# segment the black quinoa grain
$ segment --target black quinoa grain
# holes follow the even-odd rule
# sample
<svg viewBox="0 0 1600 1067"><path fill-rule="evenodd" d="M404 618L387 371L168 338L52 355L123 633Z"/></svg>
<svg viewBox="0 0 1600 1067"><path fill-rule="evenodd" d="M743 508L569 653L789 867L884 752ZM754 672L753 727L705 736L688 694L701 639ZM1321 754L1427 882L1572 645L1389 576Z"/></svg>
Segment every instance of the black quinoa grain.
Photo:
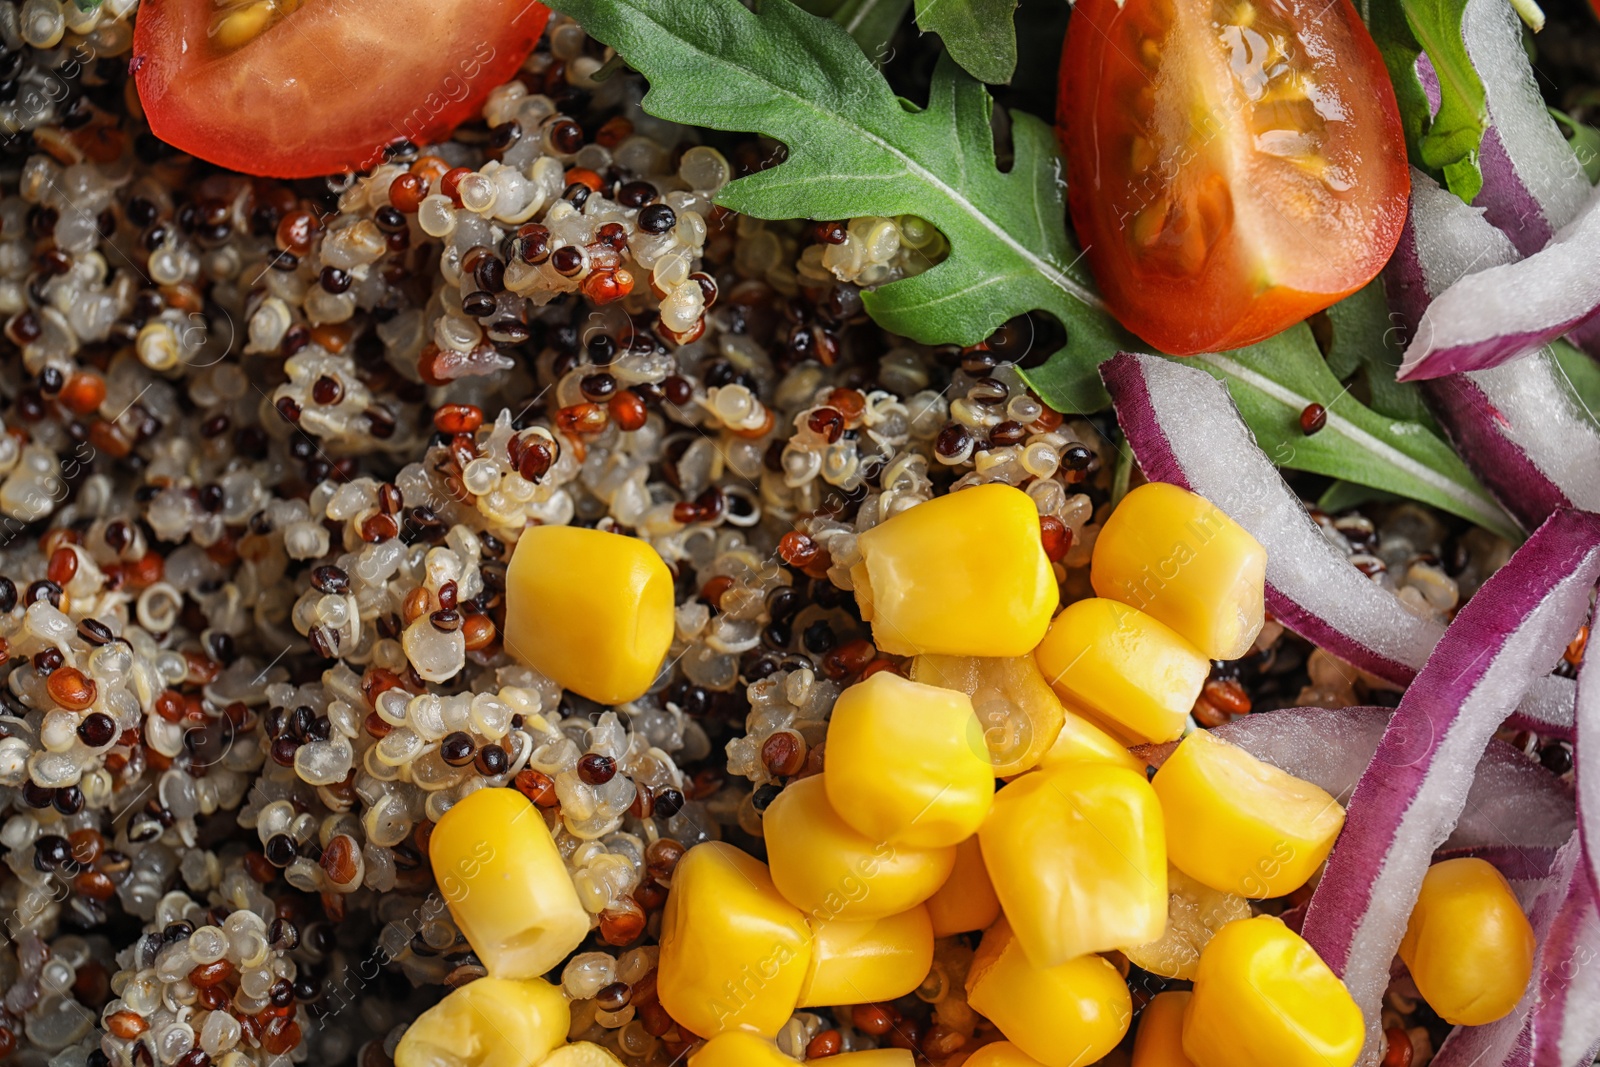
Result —
<svg viewBox="0 0 1600 1067"><path fill-rule="evenodd" d="M665 233L673 228L677 221L676 214L671 207L665 204L651 204L640 210L638 221L639 227L649 234L657 235Z"/></svg>

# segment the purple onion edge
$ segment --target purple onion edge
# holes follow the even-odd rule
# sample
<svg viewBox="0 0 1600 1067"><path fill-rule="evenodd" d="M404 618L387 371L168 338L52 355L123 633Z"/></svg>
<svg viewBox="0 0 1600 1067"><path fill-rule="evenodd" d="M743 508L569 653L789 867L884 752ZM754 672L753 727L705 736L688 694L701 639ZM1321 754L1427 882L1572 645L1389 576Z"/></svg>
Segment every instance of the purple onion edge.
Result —
<svg viewBox="0 0 1600 1067"><path fill-rule="evenodd" d="M1392 311L1398 315L1406 338L1414 337L1423 314L1432 299L1428 286L1427 274L1418 249L1416 227L1416 213L1413 207L1408 209L1401 236L1389 263L1383 273L1385 292Z"/></svg>
<svg viewBox="0 0 1600 1067"><path fill-rule="evenodd" d="M1418 360L1402 367L1397 375L1397 381L1416 382L1432 380L1459 373L1491 369L1527 356L1590 318L1596 310L1591 307L1578 316L1539 329L1514 333L1498 333L1473 341L1433 348Z"/></svg>
<svg viewBox="0 0 1600 1067"><path fill-rule="evenodd" d="M1504 433L1502 418L1482 390L1470 379L1459 375L1421 382L1424 399L1452 446L1501 505L1526 529L1535 529L1559 508L1572 506L1569 497L1534 464L1530 456Z"/></svg>
<svg viewBox="0 0 1600 1067"><path fill-rule="evenodd" d="M1596 1013L1592 1004L1569 1004L1573 978L1582 968L1593 965L1600 954L1600 922L1594 888L1586 876L1575 873L1536 960L1538 992L1530 1022L1532 1067L1577 1067L1578 1061L1562 1062L1559 1048L1570 1027L1587 1024L1589 1055L1582 1063L1592 1062L1596 1046L1600 1046L1600 1013Z"/></svg>
<svg viewBox="0 0 1600 1067"><path fill-rule="evenodd" d="M1479 150L1479 168L1483 177L1483 185L1472 205L1485 208L1485 218L1504 233L1522 255L1529 256L1546 246L1554 232L1539 200L1524 183L1495 128L1491 126L1485 130Z"/></svg>
<svg viewBox="0 0 1600 1067"><path fill-rule="evenodd" d="M1600 545L1600 516L1564 509L1554 513L1460 611L1402 699L1347 808L1346 822L1308 909L1305 938L1337 974L1346 972L1355 934L1371 906L1373 890L1393 850L1402 819L1415 804L1445 735L1462 724L1461 705L1533 612L1559 583L1586 565L1593 582L1596 550ZM1427 750L1414 756L1407 751L1426 728ZM1518 693L1505 712L1509 714L1523 694Z"/></svg>
<svg viewBox="0 0 1600 1067"><path fill-rule="evenodd" d="M1583 870L1585 880L1591 893L1600 894L1600 807L1585 803L1585 793L1592 793L1600 782L1600 751L1596 751L1593 742L1600 741L1600 666L1595 665L1596 657L1587 657L1578 672L1577 688L1574 712L1574 732L1589 740L1591 745L1574 744L1574 775L1578 833L1582 851L1579 863ZM1592 616L1590 620L1591 634L1597 620Z"/></svg>

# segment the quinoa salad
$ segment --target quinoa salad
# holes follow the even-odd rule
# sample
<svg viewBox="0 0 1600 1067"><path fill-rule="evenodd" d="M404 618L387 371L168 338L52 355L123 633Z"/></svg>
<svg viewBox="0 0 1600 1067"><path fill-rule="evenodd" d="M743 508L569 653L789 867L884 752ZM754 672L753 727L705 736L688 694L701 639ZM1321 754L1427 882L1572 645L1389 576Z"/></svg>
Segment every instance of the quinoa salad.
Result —
<svg viewBox="0 0 1600 1067"><path fill-rule="evenodd" d="M1517 0L1246 0L758 0L0 0L0 1064L34 1067L780 1067L844 1057L843 1067L1589 1067L1600 1048L1600 770L1578 733L1600 731L1600 676L1583 670L1600 549L1600 9Z"/></svg>

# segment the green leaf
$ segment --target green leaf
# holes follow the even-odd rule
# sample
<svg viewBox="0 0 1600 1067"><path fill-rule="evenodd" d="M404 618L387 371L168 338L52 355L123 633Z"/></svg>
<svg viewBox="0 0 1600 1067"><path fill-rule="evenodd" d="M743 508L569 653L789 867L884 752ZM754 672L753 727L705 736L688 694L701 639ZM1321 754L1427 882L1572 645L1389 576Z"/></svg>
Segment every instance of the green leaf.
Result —
<svg viewBox="0 0 1600 1067"><path fill-rule="evenodd" d="M1388 503L1404 499L1394 494L1341 480L1333 483L1317 500L1317 506L1325 512L1333 514L1353 509L1372 502Z"/></svg>
<svg viewBox="0 0 1600 1067"><path fill-rule="evenodd" d="M993 84L1010 82L1017 63L1017 45L1014 21L1017 0L916 0L916 23L921 30L938 34L950 55L961 67L980 81Z"/></svg>
<svg viewBox="0 0 1600 1067"><path fill-rule="evenodd" d="M1392 316L1380 281L1375 280L1362 289L1332 306L1325 313L1332 334L1325 356L1331 372L1344 382L1358 375L1365 384L1369 407L1381 415L1412 422L1434 429L1435 423L1424 402L1420 388L1414 384L1396 382L1396 375L1403 353L1396 322Z"/></svg>
<svg viewBox="0 0 1600 1067"><path fill-rule="evenodd" d="M1113 467L1110 500L1114 508L1129 491L1134 466L1132 450L1126 446L1125 441L1119 440Z"/></svg>
<svg viewBox="0 0 1600 1067"><path fill-rule="evenodd" d="M917 215L939 228L951 245L949 257L916 275L864 293L865 308L884 329L924 343L976 344L1013 316L1038 309L1051 313L1067 327L1067 344L1028 379L1065 411L1096 411L1108 402L1095 367L1128 342L1105 310L1065 230L1062 166L1050 127L1032 115L1012 113L1014 164L1008 173L997 169L990 125L991 99L982 85L941 56L926 109L901 101L842 27L804 12L786 0L763 0L759 14L732 0L554 0L552 6L582 22L588 32L619 52L651 82L642 106L660 118L717 129L762 133L787 144L786 162L731 183L717 201L733 211L769 219Z"/></svg>
<svg viewBox="0 0 1600 1067"><path fill-rule="evenodd" d="M1383 59L1395 92L1409 156L1414 163L1421 163L1420 143L1432 117L1426 93L1416 72L1416 60L1422 51L1407 23L1401 6L1402 0L1360 0L1358 6Z"/></svg>
<svg viewBox="0 0 1600 1067"><path fill-rule="evenodd" d="M1228 385L1233 400L1261 446L1277 465L1324 475L1427 503L1509 538L1520 538L1517 527L1491 498L1449 446L1420 423L1383 416L1358 402L1332 373L1317 348L1308 327L1302 324L1249 348L1220 354L1189 357L1185 362L1202 367ZM1323 405L1328 413L1324 428L1307 436L1298 425L1301 413L1311 402Z"/></svg>
<svg viewBox="0 0 1600 1067"><path fill-rule="evenodd" d="M1564 129L1564 133L1583 167L1586 176L1591 184L1600 183L1600 129L1577 121L1562 111L1551 108L1550 113Z"/></svg>
<svg viewBox="0 0 1600 1067"><path fill-rule="evenodd" d="M1483 184L1478 153L1488 120L1484 87L1466 51L1461 25L1466 0L1371 0L1367 13L1369 27L1382 54L1395 89L1412 161L1443 177L1448 188L1469 204L1477 195ZM1428 101L1416 73L1416 58L1426 51L1438 78L1441 101L1437 114L1430 116Z"/></svg>
<svg viewBox="0 0 1600 1067"><path fill-rule="evenodd" d="M803 9L814 15L830 18L841 26L856 40L862 51L880 67L891 57L890 42L911 5L911 0L796 0Z"/></svg>
<svg viewBox="0 0 1600 1067"><path fill-rule="evenodd" d="M1600 409L1600 363L1567 341L1558 339L1550 343L1548 347L1574 392L1593 418Z"/></svg>

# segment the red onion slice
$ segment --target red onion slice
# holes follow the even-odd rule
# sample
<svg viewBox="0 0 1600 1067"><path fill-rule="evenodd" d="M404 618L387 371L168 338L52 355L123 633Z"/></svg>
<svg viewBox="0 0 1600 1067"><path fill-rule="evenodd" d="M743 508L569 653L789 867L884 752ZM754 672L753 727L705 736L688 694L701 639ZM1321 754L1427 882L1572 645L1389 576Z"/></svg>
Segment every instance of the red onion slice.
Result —
<svg viewBox="0 0 1600 1067"><path fill-rule="evenodd" d="M1434 850L1446 840L1463 813L1473 772L1494 732L1534 682L1549 672L1588 613L1590 594L1600 576L1600 515L1566 510L1556 511L1462 609L1400 702L1349 804L1347 821L1307 912L1303 936L1345 982L1369 1019L1368 1059L1381 1041L1380 1011L1391 963Z"/></svg>
<svg viewBox="0 0 1600 1067"><path fill-rule="evenodd" d="M1595 966L1600 952L1600 913L1597 909L1594 887L1582 873L1572 875L1536 961L1535 978L1536 993L1529 1026L1533 1067L1577 1067L1593 1063L1600 1045L1600 966Z"/></svg>
<svg viewBox="0 0 1600 1067"><path fill-rule="evenodd" d="M1423 382L1426 402L1455 449L1501 505L1526 528L1534 528L1557 508L1570 506L1600 511L1600 429L1577 395L1553 354L1543 349L1511 365Z"/></svg>
<svg viewBox="0 0 1600 1067"><path fill-rule="evenodd" d="M1543 345L1585 322L1600 309L1600 274L1593 267L1600 254L1600 198L1591 197L1583 210L1539 251L1520 261L1467 273L1439 295L1425 311L1406 350L1398 376L1400 380L1428 379L1498 366Z"/></svg>
<svg viewBox="0 0 1600 1067"><path fill-rule="evenodd" d="M1538 680L1524 697L1517 709L1505 722L1506 727L1527 731L1570 742L1576 737L1575 712L1575 683L1570 679L1555 675L1550 675Z"/></svg>
<svg viewBox="0 0 1600 1067"><path fill-rule="evenodd" d="M1385 272L1386 290L1393 310L1400 315L1408 336L1414 336L1426 308L1448 287L1471 272L1512 263L1522 258L1508 237L1485 219L1483 208L1470 207L1423 172L1412 167L1408 217L1395 252Z"/></svg>
<svg viewBox="0 0 1600 1067"><path fill-rule="evenodd" d="M1576 728L1581 734L1580 743L1574 745L1574 778L1576 786L1579 833L1584 854L1583 866L1591 890L1600 890L1600 650L1593 650L1579 671L1575 705ZM1591 619L1591 634L1597 620Z"/></svg>
<svg viewBox="0 0 1600 1067"><path fill-rule="evenodd" d="M1571 786L1545 769L1539 762L1506 743L1494 739L1477 765L1462 813L1441 848L1453 854L1475 854L1496 863L1512 880L1547 877L1557 851L1571 836L1576 824L1575 800ZM1500 854L1521 852L1528 854L1514 859ZM1506 867L1514 866L1519 873L1513 875Z"/></svg>
<svg viewBox="0 0 1600 1067"><path fill-rule="evenodd" d="M1363 574L1325 537L1256 442L1231 401L1225 385L1204 371L1156 356L1122 353L1101 365L1101 374L1111 395L1118 420L1147 478L1175 483L1203 495L1239 523L1267 549L1266 597L1268 609L1286 626L1357 668L1401 686L1410 683L1445 630L1441 626L1411 614L1392 593ZM1518 712L1526 717L1526 728L1569 738L1572 726L1572 683L1564 678L1539 682Z"/></svg>
<svg viewBox="0 0 1600 1067"><path fill-rule="evenodd" d="M1450 442L1496 499L1528 530L1537 527L1556 507L1571 506L1600 511L1600 427L1572 388L1555 357L1543 349L1510 366L1421 382L1425 398ZM1413 171L1409 217L1395 256L1385 273L1389 301L1411 334L1433 298L1470 271L1515 262L1519 256L1506 236L1486 221L1481 210L1467 206L1420 171Z"/></svg>
<svg viewBox="0 0 1600 1067"><path fill-rule="evenodd" d="M1504 231L1525 256L1537 251L1576 216L1590 193L1580 162L1550 115L1525 52L1520 21L1512 6L1501 0L1468 0L1462 16L1462 35L1469 56L1483 84L1489 119L1478 158L1484 185L1473 203L1486 209L1489 221Z"/></svg>

